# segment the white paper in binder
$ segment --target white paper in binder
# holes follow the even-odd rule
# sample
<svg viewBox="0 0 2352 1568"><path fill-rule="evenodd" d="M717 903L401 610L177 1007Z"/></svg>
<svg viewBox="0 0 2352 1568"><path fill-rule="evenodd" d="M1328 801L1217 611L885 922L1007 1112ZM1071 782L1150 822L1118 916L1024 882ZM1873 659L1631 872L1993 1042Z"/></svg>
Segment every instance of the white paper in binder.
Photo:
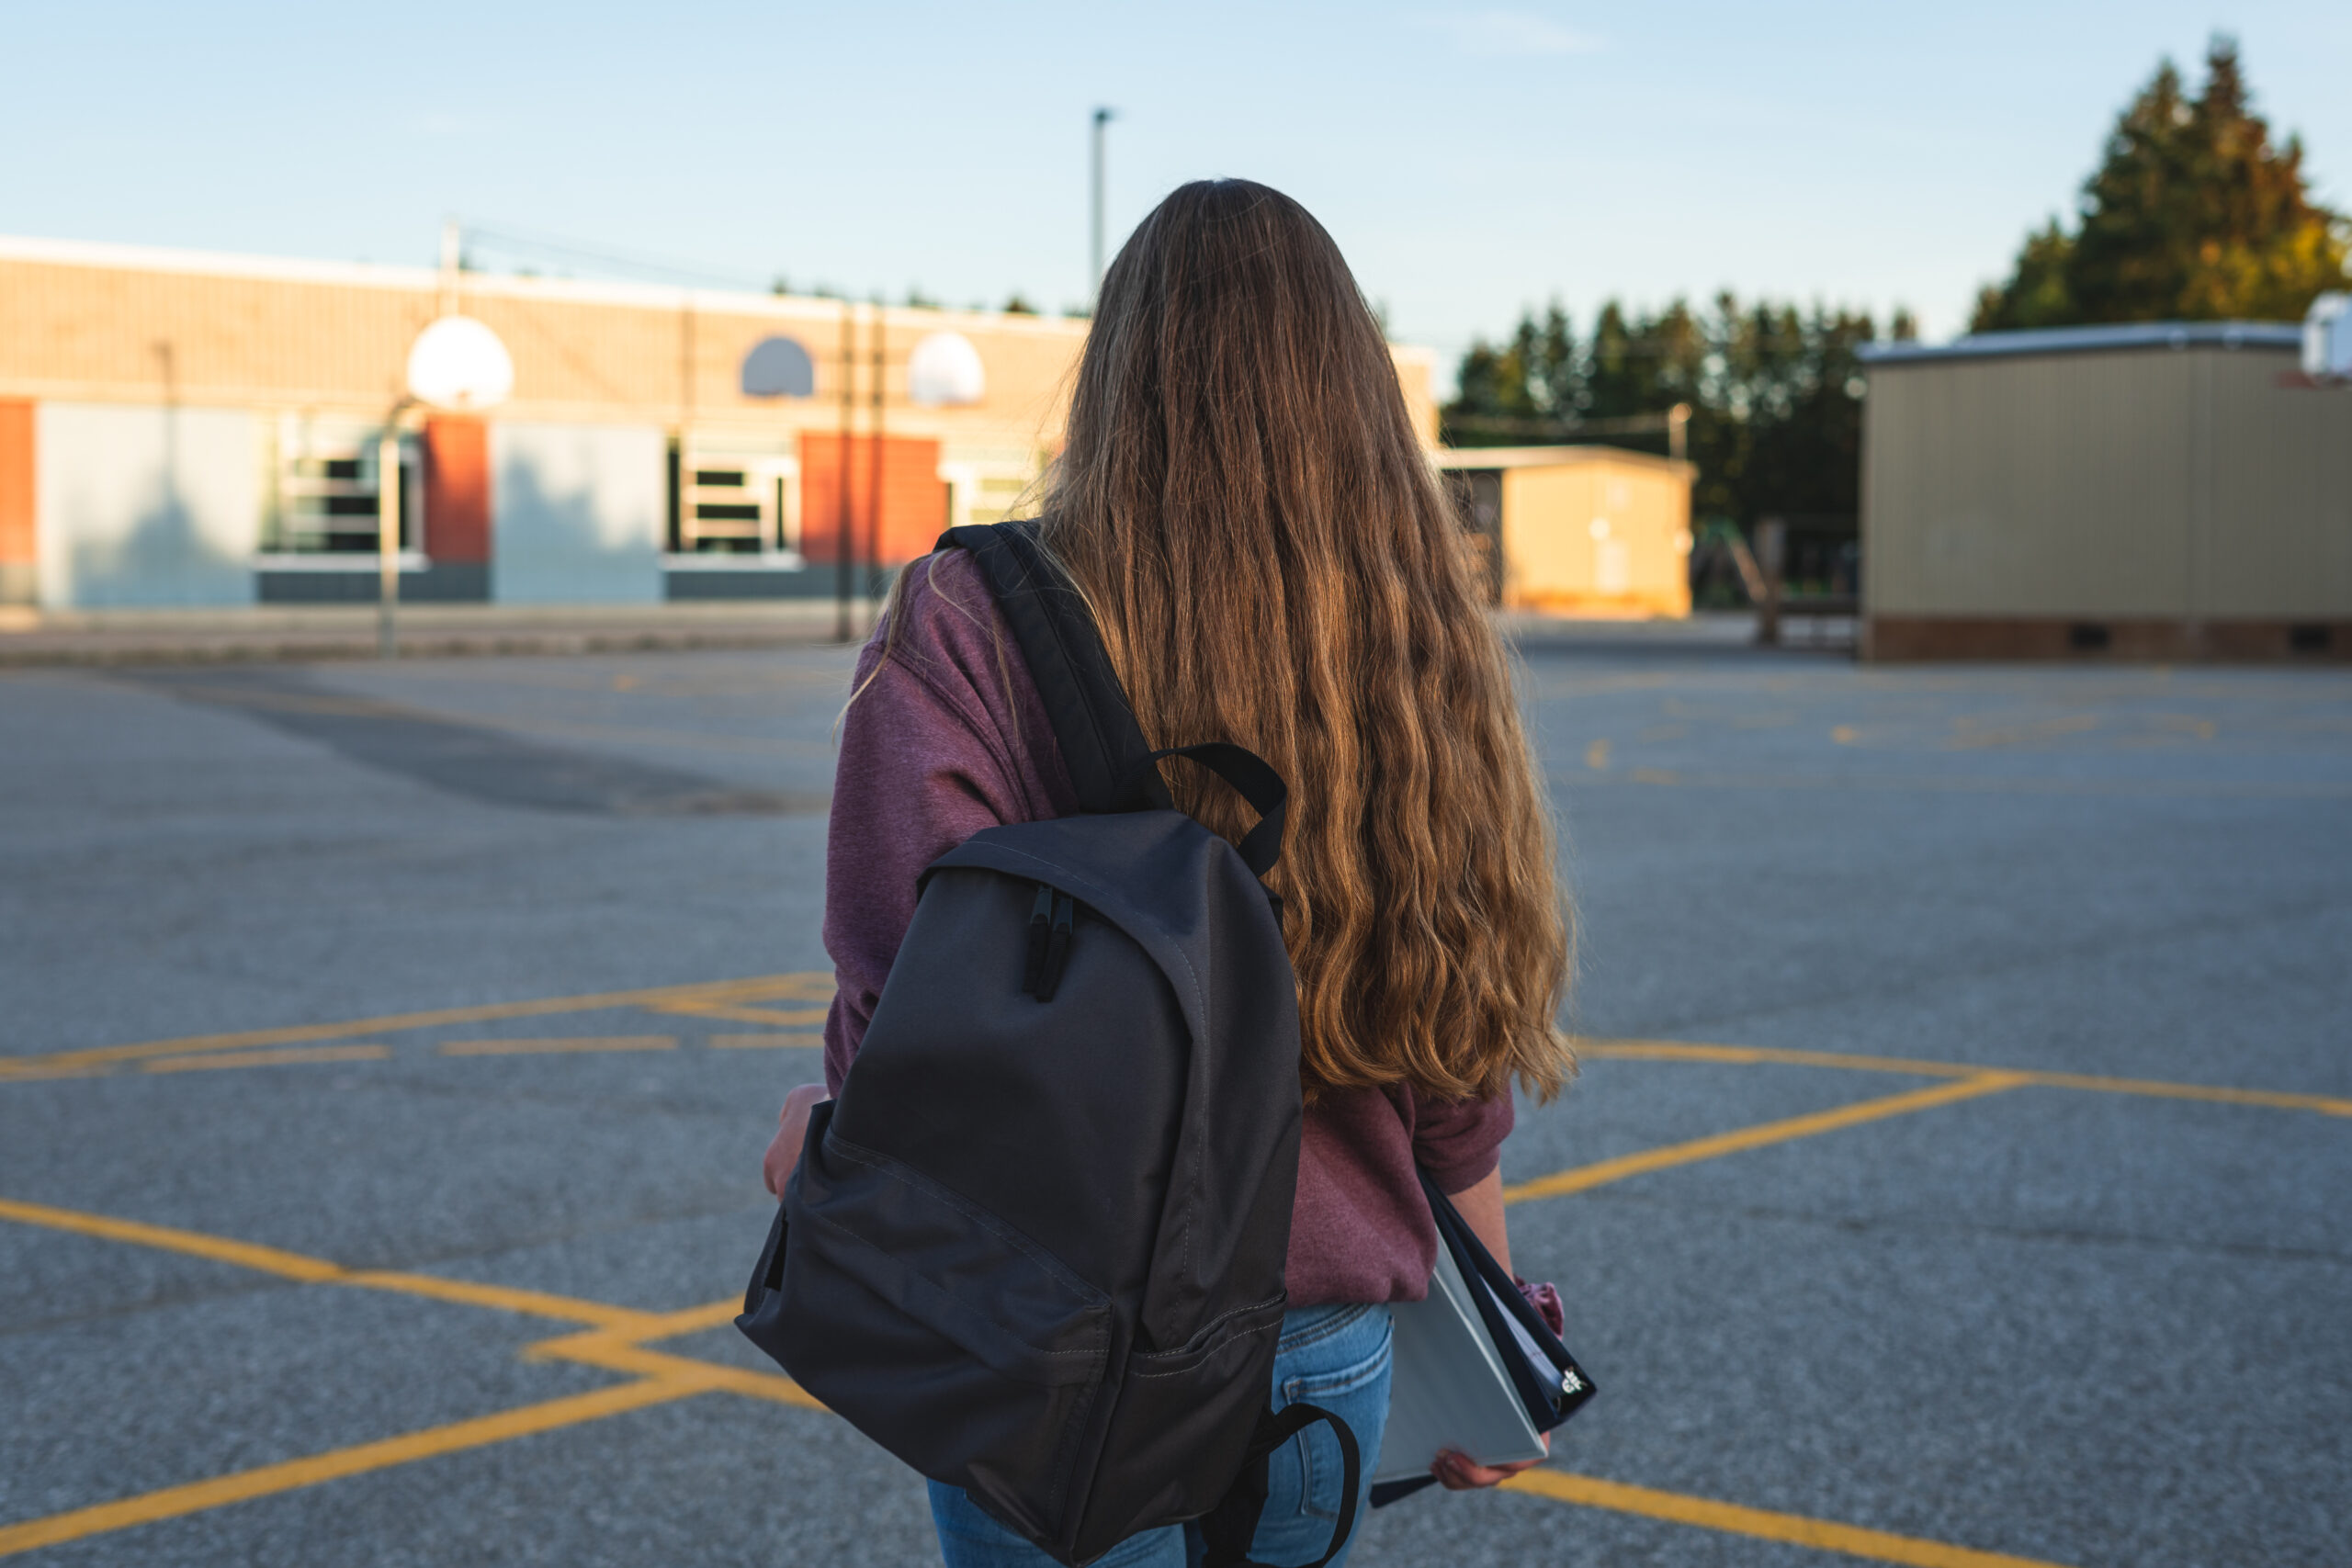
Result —
<svg viewBox="0 0 2352 1568"><path fill-rule="evenodd" d="M1395 1303L1391 1402L1374 1483L1399 1482L1427 1476L1441 1451L1453 1450L1483 1465L1498 1465L1542 1458L1546 1450L1485 1325L1472 1292L1488 1289L1484 1281L1465 1281L1448 1247L1440 1244L1429 1293L1421 1303ZM1532 1342L1518 1348L1539 1369L1549 1365ZM1517 1339L1525 1332L1506 1314Z"/></svg>

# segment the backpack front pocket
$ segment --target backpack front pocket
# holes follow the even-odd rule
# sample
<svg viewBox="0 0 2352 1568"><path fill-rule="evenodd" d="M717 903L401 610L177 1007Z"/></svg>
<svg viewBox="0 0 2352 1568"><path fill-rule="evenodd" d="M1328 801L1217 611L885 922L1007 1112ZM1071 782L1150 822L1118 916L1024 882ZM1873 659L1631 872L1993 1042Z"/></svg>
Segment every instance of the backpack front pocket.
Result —
<svg viewBox="0 0 2352 1568"><path fill-rule="evenodd" d="M1097 1553L1131 1533L1141 1520L1197 1517L1215 1506L1234 1479L1251 1433L1250 1414L1267 1408L1272 1393L1271 1371L1287 1301L1279 1296L1227 1314L1196 1332L1188 1343L1173 1349L1129 1354L1085 1512L1081 1553Z"/></svg>
<svg viewBox="0 0 2352 1568"><path fill-rule="evenodd" d="M1061 1535L1077 1448L1109 1361L1112 1304L1024 1235L900 1162L828 1134L815 1138L786 1196L789 1230L771 1349L798 1382L897 1456L931 1478L963 1486L1012 1523L1049 1539Z"/></svg>

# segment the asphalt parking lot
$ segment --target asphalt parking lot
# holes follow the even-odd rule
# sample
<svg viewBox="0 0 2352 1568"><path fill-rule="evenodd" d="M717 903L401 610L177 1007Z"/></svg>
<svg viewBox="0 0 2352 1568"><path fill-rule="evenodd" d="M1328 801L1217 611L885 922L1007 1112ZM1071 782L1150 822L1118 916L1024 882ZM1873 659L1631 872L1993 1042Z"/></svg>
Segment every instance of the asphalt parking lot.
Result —
<svg viewBox="0 0 2352 1568"><path fill-rule="evenodd" d="M816 1029L831 987L819 935L825 800L846 655L804 650L0 674L0 1553L34 1564L896 1564L936 1562L920 1483L760 1361L728 1326L769 1210L756 1166L783 1090L817 1074ZM1821 655L1573 643L1530 648L1526 685L1580 909L1583 1079L1559 1105L1525 1111L1505 1158L1521 1267L1561 1283L1575 1348L1603 1390L1544 1468L1494 1496L1420 1495L1371 1518L1355 1563L2171 1565L2352 1563L2352 674L2315 670L1865 669Z"/></svg>

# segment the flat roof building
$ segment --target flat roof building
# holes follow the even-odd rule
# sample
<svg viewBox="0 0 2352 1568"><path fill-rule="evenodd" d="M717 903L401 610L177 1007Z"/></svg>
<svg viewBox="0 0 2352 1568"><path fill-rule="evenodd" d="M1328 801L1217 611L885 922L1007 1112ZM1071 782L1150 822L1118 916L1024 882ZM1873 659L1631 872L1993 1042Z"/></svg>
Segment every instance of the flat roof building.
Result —
<svg viewBox="0 0 2352 1568"><path fill-rule="evenodd" d="M65 608L213 605L373 598L377 590L377 439L403 393L410 345L439 316L462 312L491 327L514 363L513 398L487 417L407 414L400 435L401 594L410 599L598 603L832 593L846 519L853 559L888 567L924 552L945 525L1002 517L1059 446L1069 382L1088 327L1084 321L392 266L321 263L0 238L0 603ZM1396 347L1400 381L1425 441L1437 428L1427 351Z"/></svg>
<svg viewBox="0 0 2352 1568"><path fill-rule="evenodd" d="M1481 543L1492 601L1503 607L1544 613L1612 617L1685 616L1690 612L1690 495L1696 469L1688 462L1596 445L1445 450L1439 455L1466 521Z"/></svg>
<svg viewBox="0 0 2352 1568"><path fill-rule="evenodd" d="M2154 323L1986 334L1936 347L1907 344L1867 344L1861 499L1863 654L1880 660L2112 656L2163 660L2352 656L2352 389L2314 382L2300 371L2301 328L2281 323Z"/></svg>

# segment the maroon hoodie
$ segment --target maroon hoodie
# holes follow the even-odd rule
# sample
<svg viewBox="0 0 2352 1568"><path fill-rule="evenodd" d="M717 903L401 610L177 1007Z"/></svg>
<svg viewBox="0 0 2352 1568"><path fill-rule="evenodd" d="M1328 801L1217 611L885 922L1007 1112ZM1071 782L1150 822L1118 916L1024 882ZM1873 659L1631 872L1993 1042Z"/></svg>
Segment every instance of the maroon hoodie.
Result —
<svg viewBox="0 0 2352 1568"><path fill-rule="evenodd" d="M886 660L878 629L856 664L856 694L843 716L829 833L824 941L836 967L838 991L825 1027L826 1084L838 1094L913 914L918 874L939 855L987 827L1053 818L1076 810L1075 794L1042 703L1020 652L967 556L955 549L912 563L903 626ZM1437 1238L1413 1169L1417 1160L1449 1194L1471 1187L1497 1168L1498 1146L1514 1123L1510 1100L1440 1103L1404 1087L1324 1092L1306 1112L1286 1278L1292 1305L1419 1300L1427 1291Z"/></svg>

